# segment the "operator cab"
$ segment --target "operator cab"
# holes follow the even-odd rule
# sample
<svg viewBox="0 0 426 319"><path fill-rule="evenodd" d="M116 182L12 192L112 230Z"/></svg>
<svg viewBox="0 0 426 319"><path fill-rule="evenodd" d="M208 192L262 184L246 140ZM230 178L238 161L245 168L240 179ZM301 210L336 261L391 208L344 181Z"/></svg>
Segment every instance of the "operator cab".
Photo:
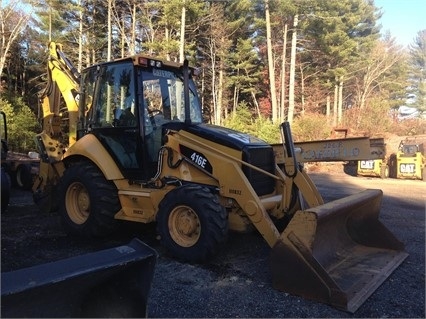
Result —
<svg viewBox="0 0 426 319"><path fill-rule="evenodd" d="M125 177L131 180L148 180L155 175L157 168L158 154L163 142L164 127L169 123L198 124L202 122L201 108L193 81L189 79L189 110L185 112L184 85L184 74L181 66L171 62L164 62L143 56L134 57L96 65L87 69L82 72L81 83L82 93L80 102L78 139L87 134L92 134L96 136L110 153L117 163ZM189 115L191 119L186 119L185 114Z"/></svg>

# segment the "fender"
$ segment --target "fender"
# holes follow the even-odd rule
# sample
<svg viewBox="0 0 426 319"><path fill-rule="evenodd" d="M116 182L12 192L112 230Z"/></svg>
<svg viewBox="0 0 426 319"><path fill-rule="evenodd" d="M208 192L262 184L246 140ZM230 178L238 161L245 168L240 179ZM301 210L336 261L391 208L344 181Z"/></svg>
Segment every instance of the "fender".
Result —
<svg viewBox="0 0 426 319"><path fill-rule="evenodd" d="M87 134L80 139L76 142L70 147L68 149L63 156L63 160L71 159L77 156L80 157L84 157L92 161L102 172L107 180L112 180L125 179L114 160L101 143L93 134Z"/></svg>

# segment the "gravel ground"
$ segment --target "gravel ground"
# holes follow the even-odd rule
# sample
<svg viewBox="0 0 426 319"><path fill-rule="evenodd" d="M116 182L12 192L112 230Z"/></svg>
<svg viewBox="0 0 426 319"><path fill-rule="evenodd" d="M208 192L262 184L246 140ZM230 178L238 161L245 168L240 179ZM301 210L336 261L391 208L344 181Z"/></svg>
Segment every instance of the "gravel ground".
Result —
<svg viewBox="0 0 426 319"><path fill-rule="evenodd" d="M384 193L380 219L405 245L409 256L404 262L365 302L354 314L337 310L329 306L272 289L269 265L270 248L258 233L242 234L231 233L227 244L212 261L203 265L192 265L179 262L169 257L158 243L153 225L133 225L123 224L117 234L107 239L89 241L71 237L64 233L57 214L41 214L33 204L30 193L14 190L9 211L1 215L1 262L2 272L14 270L127 243L134 237L139 237L159 253L148 306L148 317L162 317L199 318L203 317L298 318L425 318L425 244L426 182L356 177L327 169L322 172L313 172L311 176L326 202L352 194L366 188L381 188Z"/></svg>

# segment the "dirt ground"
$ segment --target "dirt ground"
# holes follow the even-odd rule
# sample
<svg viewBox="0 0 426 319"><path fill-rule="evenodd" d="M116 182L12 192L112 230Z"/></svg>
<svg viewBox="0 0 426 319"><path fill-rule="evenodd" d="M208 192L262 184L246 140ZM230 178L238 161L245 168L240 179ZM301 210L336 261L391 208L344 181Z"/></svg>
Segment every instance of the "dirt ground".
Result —
<svg viewBox="0 0 426 319"><path fill-rule="evenodd" d="M270 249L259 234L230 234L227 245L213 260L203 265L192 265L179 262L169 257L157 241L154 225L123 224L114 236L107 239L86 240L70 236L63 231L58 214L42 214L33 203L31 193L13 189L9 210L1 215L1 271L5 272L125 244L136 236L155 249L159 253L148 306L148 316L161 318L168 317L192 318L199 317L258 317L281 318L285 317L370 318L425 318L425 242L426 182L418 181L356 177L345 174L343 164L327 164L309 174L326 202L350 195L366 188L378 188L384 191L380 220L404 243L409 256L403 263L366 301L355 314L339 311L327 305L310 301L272 289L269 267Z"/></svg>

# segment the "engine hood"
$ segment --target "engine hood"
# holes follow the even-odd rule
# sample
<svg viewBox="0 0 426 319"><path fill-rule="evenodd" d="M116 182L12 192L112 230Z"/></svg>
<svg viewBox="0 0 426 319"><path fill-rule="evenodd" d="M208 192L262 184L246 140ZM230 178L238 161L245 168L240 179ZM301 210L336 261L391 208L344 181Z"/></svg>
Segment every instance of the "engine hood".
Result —
<svg viewBox="0 0 426 319"><path fill-rule="evenodd" d="M249 134L244 133L220 126L204 124L200 124L198 125L190 126L183 128L190 133L219 144L238 150L242 150L248 146L256 146L261 147L270 146L266 142L260 139Z"/></svg>

